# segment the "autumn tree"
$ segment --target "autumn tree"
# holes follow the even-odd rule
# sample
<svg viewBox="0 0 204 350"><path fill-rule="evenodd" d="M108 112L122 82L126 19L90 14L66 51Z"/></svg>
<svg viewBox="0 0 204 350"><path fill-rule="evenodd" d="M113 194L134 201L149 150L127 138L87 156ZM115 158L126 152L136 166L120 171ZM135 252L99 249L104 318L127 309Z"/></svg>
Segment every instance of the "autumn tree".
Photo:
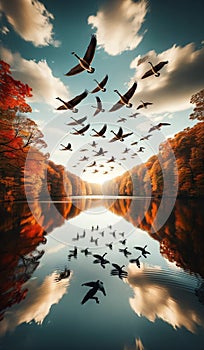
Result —
<svg viewBox="0 0 204 350"><path fill-rule="evenodd" d="M194 112L190 114L190 119L195 120L193 119L197 119L201 121L204 121L204 89L201 90L201 91L193 95L192 96L190 102L191 103L196 105L196 106L193 111Z"/></svg>

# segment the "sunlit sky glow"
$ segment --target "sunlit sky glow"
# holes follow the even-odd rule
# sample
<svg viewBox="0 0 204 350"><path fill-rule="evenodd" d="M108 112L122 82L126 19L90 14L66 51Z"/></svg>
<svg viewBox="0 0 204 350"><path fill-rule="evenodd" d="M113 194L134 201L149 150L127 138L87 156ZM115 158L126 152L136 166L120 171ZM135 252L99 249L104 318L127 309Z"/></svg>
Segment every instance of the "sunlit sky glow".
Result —
<svg viewBox="0 0 204 350"><path fill-rule="evenodd" d="M195 122L189 120L189 116L194 106L190 104L191 95L202 89L204 81L203 17L204 4L202 0L196 0L192 3L181 1L171 1L159 2L155 0L146 1L120 0L101 0L97 1L89 0L83 3L79 0L72 2L41 0L30 1L26 0L0 0L0 50L1 58L10 64L14 78L30 85L33 90L33 96L29 101L34 111L28 116L35 120L42 129L53 161L64 165L72 172L91 182L102 182L118 175L137 164L148 159L153 154L158 152L158 145L166 138L189 126L193 126ZM106 167L93 174L87 166L96 159L90 144L94 139L90 136L92 127L102 127L104 123L108 124L105 162L113 155L116 159L117 166L111 171ZM82 73L69 77L63 75L78 62L70 53L75 50L80 56L84 55L92 34L97 35L97 48L92 64L95 68L95 74ZM101 81L107 73L109 77L107 91L89 95L78 106L79 112L74 114L70 111L55 111L59 104L55 97L59 96L67 101L87 89L91 91L96 85L93 79ZM110 113L109 108L119 100L113 89L118 89L123 95L135 80L138 84L135 94L132 99L133 109L122 107L119 111ZM149 140L140 142L137 146L131 147L131 151L125 160L121 160L123 150L136 140L147 134L149 126L162 121L169 122L170 126L155 132ZM92 125L85 136L70 135L73 129L65 124L71 121L71 117L81 118L87 115L87 122ZM142 74L149 69L148 61L155 63L168 59L168 64L162 68L160 78L150 77L141 81ZM110 129L117 131L121 125L126 132L133 130L134 134L121 145L119 141L114 144L107 143L112 136ZM135 119L128 116L135 112L140 100L149 101L153 103L147 110L140 110L146 114ZM106 111L93 117L96 96L100 97ZM60 143L72 143L73 152L60 152ZM130 156L138 150L139 146L145 146L145 151L134 158ZM90 158L86 164L78 160L86 154ZM124 123L118 121L121 116L127 119ZM84 148L88 148L88 153L80 151ZM74 168L73 159L79 164ZM101 147L101 139L99 143L95 151ZM144 129L143 121L149 122Z"/></svg>

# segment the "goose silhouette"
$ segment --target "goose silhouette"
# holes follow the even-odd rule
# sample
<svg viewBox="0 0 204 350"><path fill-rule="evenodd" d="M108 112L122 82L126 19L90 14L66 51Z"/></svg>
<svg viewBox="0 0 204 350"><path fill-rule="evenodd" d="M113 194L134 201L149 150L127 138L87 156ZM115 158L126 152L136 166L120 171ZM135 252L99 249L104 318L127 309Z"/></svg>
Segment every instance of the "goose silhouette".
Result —
<svg viewBox="0 0 204 350"><path fill-rule="evenodd" d="M104 87L106 84L108 80L108 76L107 74L101 82L98 82L95 78L94 80L97 84L98 86L94 89L90 92L92 93L95 93L99 91L105 92L106 90L106 88Z"/></svg>
<svg viewBox="0 0 204 350"><path fill-rule="evenodd" d="M92 35L91 40L89 44L85 54L83 58L78 56L75 52L72 52L73 55L79 60L79 64L78 64L70 70L64 75L69 76L75 75L82 72L86 70L89 73L94 73L95 69L90 65L93 59L97 43L96 36L94 35Z"/></svg>
<svg viewBox="0 0 204 350"><path fill-rule="evenodd" d="M96 161L93 162L93 163L87 166L87 167L91 167L96 166Z"/></svg>
<svg viewBox="0 0 204 350"><path fill-rule="evenodd" d="M127 278L128 274L127 271L123 270L123 267L125 267L125 265L119 266L118 264L114 263L112 263L112 266L116 269L112 269L111 271L111 275L113 276L117 275L115 276L119 276L120 279L125 278Z"/></svg>
<svg viewBox="0 0 204 350"><path fill-rule="evenodd" d="M70 118L74 121L72 122L65 124L69 126L74 125L80 125L84 126L83 122L87 119L86 115L85 117L78 119L78 120L72 117Z"/></svg>
<svg viewBox="0 0 204 350"><path fill-rule="evenodd" d="M129 252L127 247L123 248L125 249L119 249L119 252L123 252L124 256L127 257L129 256L127 255L131 255L131 252Z"/></svg>
<svg viewBox="0 0 204 350"><path fill-rule="evenodd" d="M170 123L160 122L160 123L156 125L151 127L148 132L149 132L156 130L161 130L159 129L163 126L167 126L172 125Z"/></svg>
<svg viewBox="0 0 204 350"><path fill-rule="evenodd" d="M110 112L115 111L119 109L123 106L125 105L127 108L131 108L132 107L132 103L129 102L129 101L132 97L134 94L137 87L137 83L135 82L134 82L130 89L123 95L116 89L113 91L115 92L120 96L120 100L115 104L113 105L109 111Z"/></svg>
<svg viewBox="0 0 204 350"><path fill-rule="evenodd" d="M90 144L90 146L95 148L98 144L94 141Z"/></svg>
<svg viewBox="0 0 204 350"><path fill-rule="evenodd" d="M130 263L135 263L139 269L140 267L140 260L139 259L141 258L141 254L140 256L134 259L130 259L130 261L129 259Z"/></svg>
<svg viewBox="0 0 204 350"><path fill-rule="evenodd" d="M141 103L142 104L138 105L137 110L143 108L145 108L146 109L148 105L152 105L154 103L150 102L145 102L141 100L140 99Z"/></svg>
<svg viewBox="0 0 204 350"><path fill-rule="evenodd" d="M85 254L85 256L92 255L92 254L89 250L88 248L84 248L86 249L82 249L81 252Z"/></svg>
<svg viewBox="0 0 204 350"><path fill-rule="evenodd" d="M113 248L113 242L112 242L105 244L111 251Z"/></svg>
<svg viewBox="0 0 204 350"><path fill-rule="evenodd" d="M100 147L99 150L100 151L94 151L94 150L92 151L96 153L95 154L94 156L102 156L100 155L105 156L105 153L109 152L102 149L104 148Z"/></svg>
<svg viewBox="0 0 204 350"><path fill-rule="evenodd" d="M92 256L96 258L97 259L92 262L95 264L100 263L103 268L105 268L105 264L109 264L110 262L106 259L104 258L107 253L102 254L104 255L95 254Z"/></svg>
<svg viewBox="0 0 204 350"><path fill-rule="evenodd" d="M138 247L140 246L133 247L136 249L141 251L142 257L143 255L146 259L148 257L145 255L150 254L152 254L146 250L147 245L143 246L145 247Z"/></svg>
<svg viewBox="0 0 204 350"><path fill-rule="evenodd" d="M127 121L127 119L123 117L121 119L120 117L117 121L118 123Z"/></svg>
<svg viewBox="0 0 204 350"><path fill-rule="evenodd" d="M97 282L92 281L92 282L83 283L82 286L86 286L91 287L91 288L84 297L80 304L82 304L86 303L89 299L92 299L96 301L96 303L99 303L99 299L94 295L99 291L101 291L106 297L106 293L104 287L103 282L99 280L95 281Z"/></svg>
<svg viewBox="0 0 204 350"><path fill-rule="evenodd" d="M70 250L69 252L71 253L68 255L68 260L70 261L72 257L76 259L77 257L77 247L74 247L74 250Z"/></svg>
<svg viewBox="0 0 204 350"><path fill-rule="evenodd" d="M84 133L89 129L90 125L91 124L87 124L86 126L78 130L74 128L72 128L76 131L71 133L71 134L76 135L80 135L84 136L85 134Z"/></svg>
<svg viewBox="0 0 204 350"><path fill-rule="evenodd" d="M104 124L104 125L100 131L96 131L95 129L91 129L96 133L90 136L94 137L100 137L105 138L105 135L104 135L107 129L107 124ZM96 147L97 144L95 142L95 146L91 146L93 147Z"/></svg>
<svg viewBox="0 0 204 350"><path fill-rule="evenodd" d="M151 69L146 72L141 78L142 79L144 79L152 75L156 76L154 77L159 77L160 75L159 70L161 70L164 66L164 65L168 64L168 61L162 61L160 62L156 65L154 66L151 62L147 62L150 64L151 68Z"/></svg>
<svg viewBox="0 0 204 350"><path fill-rule="evenodd" d="M133 134L133 132L128 133L124 134L123 131L123 130L121 126L116 134L112 129L111 131L115 136L108 142L114 142L118 140L123 142L125 140L123 139Z"/></svg>
<svg viewBox="0 0 204 350"><path fill-rule="evenodd" d="M94 114L92 115L95 116L99 113L101 112L105 112L105 109L103 109L102 104L102 103L101 99L97 96L96 97L97 106L90 106L97 109L96 110Z"/></svg>
<svg viewBox="0 0 204 350"><path fill-rule="evenodd" d="M88 90L85 90L84 92L76 96L71 100L66 102L62 99L60 97L56 97L56 99L57 99L63 103L64 104L60 106L56 109L59 110L64 110L68 109L72 111L73 113L77 113L78 111L78 109L74 107L81 102L88 94Z"/></svg>
<svg viewBox="0 0 204 350"><path fill-rule="evenodd" d="M72 143L68 143L66 146L62 144L60 144L63 148L59 150L64 151L68 151L66 150L72 151L71 144Z"/></svg>

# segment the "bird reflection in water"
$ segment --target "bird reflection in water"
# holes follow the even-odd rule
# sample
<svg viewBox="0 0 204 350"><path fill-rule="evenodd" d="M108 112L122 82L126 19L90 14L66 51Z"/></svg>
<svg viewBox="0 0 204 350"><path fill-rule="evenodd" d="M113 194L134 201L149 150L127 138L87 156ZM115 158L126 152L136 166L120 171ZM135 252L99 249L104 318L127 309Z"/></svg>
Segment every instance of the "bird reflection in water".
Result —
<svg viewBox="0 0 204 350"><path fill-rule="evenodd" d="M94 281L81 284L83 285L81 286L87 286L91 287L91 288L84 297L80 304L82 304L86 303L89 299L93 299L97 302L95 303L99 303L99 299L94 295L99 291L101 291L106 297L106 293L103 284L103 282L99 280L95 281L94 283Z"/></svg>

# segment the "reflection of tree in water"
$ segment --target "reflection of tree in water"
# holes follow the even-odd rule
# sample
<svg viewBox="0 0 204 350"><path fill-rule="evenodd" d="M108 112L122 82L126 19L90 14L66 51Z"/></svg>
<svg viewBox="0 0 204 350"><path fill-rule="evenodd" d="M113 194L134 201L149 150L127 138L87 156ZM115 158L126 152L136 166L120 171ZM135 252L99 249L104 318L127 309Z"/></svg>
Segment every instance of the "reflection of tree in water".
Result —
<svg viewBox="0 0 204 350"><path fill-rule="evenodd" d="M192 272L197 273L202 277L204 277L204 257L203 253L204 249L204 236L203 238L204 227L202 214L200 208L203 207L203 200L185 199L181 199L176 201L172 212L168 216L168 197L165 201L161 201L161 199L154 199L149 203L148 199L141 199L138 201L129 201L129 199L119 199L111 204L107 203L109 210L118 215L123 216L126 220L130 222L135 226L149 233L152 237L160 242L160 253L171 262L175 262L177 266L181 267L185 270ZM165 224L161 226L160 219L162 215L158 216L157 215L159 208L164 217L167 217Z"/></svg>

